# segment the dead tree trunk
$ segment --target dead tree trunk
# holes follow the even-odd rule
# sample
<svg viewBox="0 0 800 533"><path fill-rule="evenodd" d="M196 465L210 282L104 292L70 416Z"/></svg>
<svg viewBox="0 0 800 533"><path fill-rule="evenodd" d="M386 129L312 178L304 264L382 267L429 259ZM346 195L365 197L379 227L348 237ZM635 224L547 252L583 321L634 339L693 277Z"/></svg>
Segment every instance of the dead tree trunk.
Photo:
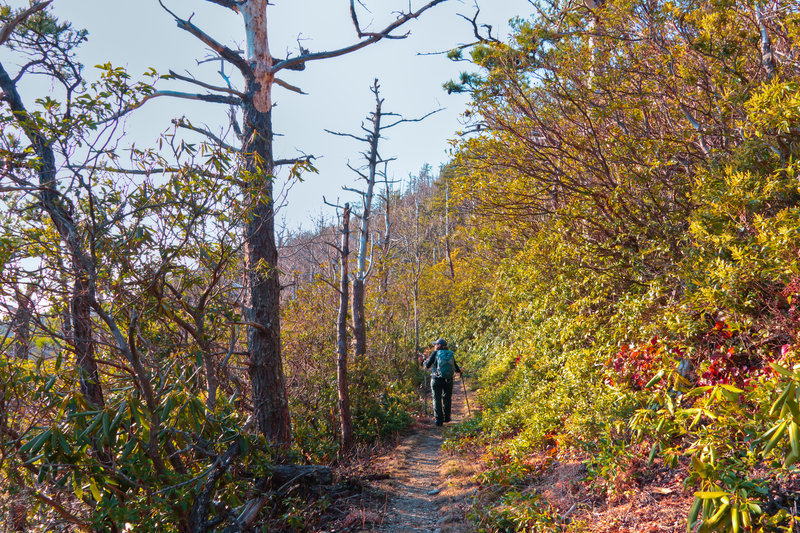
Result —
<svg viewBox="0 0 800 533"><path fill-rule="evenodd" d="M414 245L413 284L414 331L415 349L415 355L421 353L418 303L419 299L419 282L421 270L419 223L419 191L414 195L415 213L414 229L415 227Z"/></svg>
<svg viewBox="0 0 800 533"><path fill-rule="evenodd" d="M349 166L366 184L363 190L345 187L345 190L360 194L362 199L362 211L360 217L359 240L357 253L356 270L353 276L352 312L354 343L354 357L359 358L365 355L367 345L365 311L365 284L372 267L372 248L370 244L370 226L375 185L377 177L386 174L385 166L392 158L384 159L379 155L379 142L383 131L405 122L419 122L439 110L434 111L416 119L406 119L395 113L382 111L383 101L380 97L378 80L376 78L371 89L376 101L375 110L368 115L370 127L366 127L362 124L363 136L325 130L332 134L352 138L367 144L368 148L364 153L365 165L359 169ZM382 173L377 169L382 163L385 168ZM383 122L389 116L388 124Z"/></svg>
<svg viewBox="0 0 800 533"><path fill-rule="evenodd" d="M348 385L347 356L348 352L347 331L347 312L349 296L349 275L348 271L349 253L349 234L350 208L349 204L345 204L342 220L342 230L340 253L341 268L340 291L340 300L337 324L337 343L338 347L337 360L337 374L338 402L341 430L341 451L348 451L353 445L353 434Z"/></svg>
<svg viewBox="0 0 800 533"><path fill-rule="evenodd" d="M382 107L383 101L379 96L379 87L377 78L374 82L372 90L376 100L376 109L371 115L372 130L368 134L366 139L369 144L369 149L367 153L367 162L366 189L363 194L363 200L357 257L357 267L353 283L352 311L353 315L354 357L359 358L366 354L366 324L364 311L365 283L368 273L367 260L369 241L369 230L372 204L378 164L380 160L378 152L378 147L381 131Z"/></svg>
<svg viewBox="0 0 800 533"><path fill-rule="evenodd" d="M450 232L449 209L449 178L445 178L445 224L444 222L445 230L445 247L450 273L451 279L455 280L455 274L450 244Z"/></svg>
<svg viewBox="0 0 800 533"><path fill-rule="evenodd" d="M271 105L267 80L259 77L258 66L252 76L246 80L241 173L245 188L247 215L245 231L246 262L249 298L246 314L248 325L247 341L250 358L249 373L253 390L253 403L260 430L275 445L287 445L290 440L290 420L282 362L280 339L280 292L277 248L275 243L273 193L274 163L272 149ZM249 37L254 30L257 35L266 35L266 15L263 16L263 29L257 25L258 17L245 17ZM264 59L256 56L252 61L257 64ZM265 10L266 0L247 4L261 3Z"/></svg>
<svg viewBox="0 0 800 533"><path fill-rule="evenodd" d="M246 205L245 240L247 279L249 299L244 314L248 323L247 340L249 356L249 370L255 414L259 428L268 440L277 446L287 446L290 440L290 426L288 402L282 364L280 340L279 304L280 290L277 266L278 258L274 228L273 183L275 167L272 146L273 137L271 117L273 75L271 71L273 63L267 43L267 0L247 0L241 6L247 40L247 65L243 72L245 76L245 88L242 101L243 119L240 173Z"/></svg>
<svg viewBox="0 0 800 533"><path fill-rule="evenodd" d="M254 409L259 428L268 440L278 446L286 446L290 439L289 411L280 346L279 301L280 291L274 225L273 182L276 165L300 162L296 160L275 160L273 152L273 135L271 117L273 84L277 83L284 88L297 92L301 90L276 78L276 74L284 69L303 70L308 62L349 54L386 38L400 38L394 31L444 0L432 0L415 11L401 14L383 30L365 32L360 25L355 4L351 2L351 16L358 38L355 43L336 50L311 52L302 48L299 55L280 60L272 57L269 48L267 24L268 0L206 0L241 14L244 20L247 47L245 55L222 44L193 24L190 19L183 19L171 12L179 28L190 33L218 54L219 58L236 67L244 77L244 90L240 91L227 87L217 87L186 76L174 75L175 79L201 87L214 93L197 94L168 91L152 93L148 97L168 96L225 104L241 108L243 116L241 131L239 178L247 210L244 233L246 257L248 299L244 312L248 327L247 337ZM219 138L209 133L210 138L218 142Z"/></svg>

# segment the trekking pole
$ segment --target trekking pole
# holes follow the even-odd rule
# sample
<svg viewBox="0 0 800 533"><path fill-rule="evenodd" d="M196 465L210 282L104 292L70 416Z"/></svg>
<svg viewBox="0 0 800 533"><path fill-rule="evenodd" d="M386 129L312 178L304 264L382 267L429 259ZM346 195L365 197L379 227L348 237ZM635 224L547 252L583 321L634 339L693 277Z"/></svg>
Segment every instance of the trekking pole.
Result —
<svg viewBox="0 0 800 533"><path fill-rule="evenodd" d="M428 387L427 380L427 375L425 375L423 381L423 395L424 403L425 415L429 415L428 411L427 392Z"/></svg>
<svg viewBox="0 0 800 533"><path fill-rule="evenodd" d="M423 393L424 409L425 415L428 415L428 404L427 400L428 382L428 377L427 372L424 372L423 383L422 382L423 389Z"/></svg>
<svg viewBox="0 0 800 533"><path fill-rule="evenodd" d="M461 380L465 396L466 403L468 410L468 414L471 418L471 412L468 399L468 396L465 383L463 376L463 373L460 373L460 380Z"/></svg>

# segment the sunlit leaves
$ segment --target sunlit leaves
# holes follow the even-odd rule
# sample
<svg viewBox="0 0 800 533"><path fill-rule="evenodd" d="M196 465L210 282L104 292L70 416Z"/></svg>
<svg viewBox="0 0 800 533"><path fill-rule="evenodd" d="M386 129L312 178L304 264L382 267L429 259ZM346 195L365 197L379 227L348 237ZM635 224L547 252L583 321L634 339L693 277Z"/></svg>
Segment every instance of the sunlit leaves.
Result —
<svg viewBox="0 0 800 533"><path fill-rule="evenodd" d="M535 448L555 433L569 441L578 440L593 456L589 469L610 486L628 448L636 443L650 452L649 460L673 467L691 458L691 472L685 483L697 492L688 529L734 530L780 523L787 515L758 505L779 488L777 479L795 463L793 436L800 440L792 415L796 390L774 384L781 372L768 365L780 356L790 357L798 326L798 243L797 92L794 67L780 58L778 75L770 81L764 64L762 35L752 21L752 9L761 9L778 58L796 46L796 31L779 29L797 18L797 7L781 3L744 8L736 2L717 2L607 2L599 9L564 9L556 2L539 5L547 16L518 23L508 46L476 46L471 58L482 69L471 85L473 101L467 116L474 128L458 143L457 172L452 186L466 213L474 254L465 270L478 288L455 298L459 311L447 324L465 339L487 385L484 430L494 437L512 435L503 446L525 441ZM616 364L604 374L590 365L599 356ZM773 463L759 471L765 457Z"/></svg>

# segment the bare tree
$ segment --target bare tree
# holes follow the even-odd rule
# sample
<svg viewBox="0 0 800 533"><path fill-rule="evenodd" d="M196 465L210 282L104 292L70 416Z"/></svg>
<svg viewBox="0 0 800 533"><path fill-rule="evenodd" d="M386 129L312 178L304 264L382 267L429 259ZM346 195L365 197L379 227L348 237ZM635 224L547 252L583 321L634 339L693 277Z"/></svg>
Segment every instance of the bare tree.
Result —
<svg viewBox="0 0 800 533"><path fill-rule="evenodd" d="M350 1L351 17L358 39L350 45L334 50L314 52L301 48L299 54L280 60L270 54L267 25L269 4L267 0L206 0L241 14L244 22L247 48L244 54L227 47L193 24L191 18L185 19L171 12L179 28L195 36L223 60L238 69L244 80L243 90L215 86L186 76L173 77L207 90L204 94L183 93L167 91L153 93L150 97L167 96L201 100L235 106L242 111L242 125L235 128L240 134L240 155L239 178L247 209L244 233L248 279L249 300L245 309L248 326L248 346L254 410L259 428L269 441L282 446L290 441L289 413L280 347L280 288L274 226L273 179L277 167L286 164L303 165L309 158L282 160L276 159L273 150L272 105L274 84L300 93L302 91L276 77L283 69L303 70L307 63L348 54L385 39L403 38L406 34L397 33L398 29L424 12L446 0L431 0L417 9L399 13L394 21L379 31L366 31L359 20L355 0Z"/></svg>
<svg viewBox="0 0 800 533"><path fill-rule="evenodd" d="M341 267L340 284L340 300L337 323L337 373L338 403L341 429L342 451L348 450L353 445L353 431L348 386L347 361L348 350L347 333L347 311L349 296L349 280L348 267L349 263L350 205L345 204L342 216L341 245L339 250Z"/></svg>
<svg viewBox="0 0 800 533"><path fill-rule="evenodd" d="M379 142L384 131L403 123L421 121L439 110L432 111L417 119L406 119L396 113L383 111L383 100L380 96L378 79L374 79L371 89L376 101L375 110L366 118L369 125L361 124L362 135L325 130L332 134L352 138L367 145L367 150L362 153L366 163L361 167L355 167L348 163L348 167L364 182L364 189L344 188L361 196L362 210L358 216L360 220L359 237L356 265L356 270L353 275L353 292L352 305L354 340L354 358L363 357L366 353L366 323L364 310L365 282L371 271L372 246L370 244L370 226L376 180L380 177L386 178L385 166L395 158L383 158L379 152ZM380 171L380 165L385 168Z"/></svg>

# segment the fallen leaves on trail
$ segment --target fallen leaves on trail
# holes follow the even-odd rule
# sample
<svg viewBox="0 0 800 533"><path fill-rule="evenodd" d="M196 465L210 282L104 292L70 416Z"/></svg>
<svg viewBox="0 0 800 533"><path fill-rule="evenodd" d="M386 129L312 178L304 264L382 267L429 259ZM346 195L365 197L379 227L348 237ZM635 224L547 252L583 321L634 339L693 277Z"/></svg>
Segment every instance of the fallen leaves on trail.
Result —
<svg viewBox="0 0 800 533"><path fill-rule="evenodd" d="M556 514L559 522L565 531L584 530L596 533L683 533L686 529L686 516L693 500L691 492L684 491L681 481L684 477L680 472L682 467L674 470L655 464L647 469L645 461L634 461L628 470L620 473L615 490L593 484L588 480L586 464L590 458L585 454L572 451L558 451L553 447L532 455L524 461L532 467L533 476L527 487L519 490L525 494L539 494ZM483 491L475 499L482 505L490 505L491 491Z"/></svg>
<svg viewBox="0 0 800 533"><path fill-rule="evenodd" d="M382 516L376 512L362 509L358 511L354 511L348 514L344 519L341 524L343 528L348 529L355 526L365 527L368 525L380 524L383 520Z"/></svg>

